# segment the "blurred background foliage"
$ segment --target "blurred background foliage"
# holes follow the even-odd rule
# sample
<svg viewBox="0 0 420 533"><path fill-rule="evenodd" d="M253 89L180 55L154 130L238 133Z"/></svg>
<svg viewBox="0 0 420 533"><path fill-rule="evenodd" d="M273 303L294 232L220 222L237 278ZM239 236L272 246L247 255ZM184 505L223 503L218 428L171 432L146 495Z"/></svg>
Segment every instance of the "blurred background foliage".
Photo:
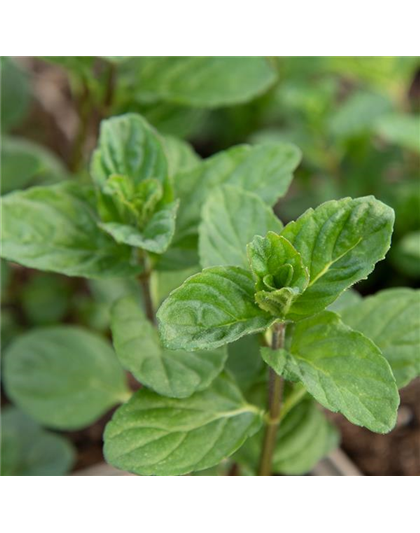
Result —
<svg viewBox="0 0 420 533"><path fill-rule="evenodd" d="M391 286L420 287L420 61L414 57L302 57L258 58L201 58L83 57L51 57L47 58L1 58L1 194L39 184L48 184L67 179L83 181L89 179L88 164L91 152L96 143L100 119L130 111L141 113L163 134L179 137L190 142L199 156L206 157L236 144L281 141L293 142L302 150L303 158L289 192L275 208L284 223L299 216L306 209L331 199L372 194L396 209L396 224L392 249L386 260L380 263L371 277L356 288L365 294ZM1 339L3 348L18 334L32 327L61 323L80 324L109 336L109 307L117 297L139 291L135 279L92 281L39 272L1 261L2 308ZM63 473L71 467L74 459L70 444L58 440L11 406L2 423L8 444L4 453L15 454L10 460L12 471ZM53 453L61 455L53 465L45 465L45 455L34 453L24 460L25 452L14 447L16 428L22 428L29 439L45 440ZM174 287L193 272L194 267L187 272L160 273L154 296L157 304Z"/></svg>

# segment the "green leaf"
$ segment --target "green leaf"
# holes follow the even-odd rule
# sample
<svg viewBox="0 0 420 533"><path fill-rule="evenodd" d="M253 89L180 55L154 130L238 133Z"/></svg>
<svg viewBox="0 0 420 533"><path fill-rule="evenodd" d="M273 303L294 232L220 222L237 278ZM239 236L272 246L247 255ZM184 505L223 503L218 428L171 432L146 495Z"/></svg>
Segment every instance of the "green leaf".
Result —
<svg viewBox="0 0 420 533"><path fill-rule="evenodd" d="M235 147L211 157L205 160L191 171L179 174L175 179L175 188L177 195L181 200L178 224L178 241L189 234L196 234L202 207L209 195L217 188L225 184L233 185L254 193L269 205L274 205L280 197L286 193L301 157L299 149L290 144L278 144L266 144L252 147L244 145Z"/></svg>
<svg viewBox="0 0 420 533"><path fill-rule="evenodd" d="M151 279L151 289L154 303L157 308L169 294L183 283L189 277L201 271L200 267L197 265L186 270L164 271L153 271Z"/></svg>
<svg viewBox="0 0 420 533"><path fill-rule="evenodd" d="M249 389L259 380L262 372L265 372L265 366L260 356L260 351L261 345L258 335L252 335L242 338L228 345L228 359L226 364L226 368L234 377L243 392L247 393Z"/></svg>
<svg viewBox="0 0 420 533"><path fill-rule="evenodd" d="M0 260L0 265L1 285L2 299L2 303L5 296L5 290L6 290L11 278L11 271L10 266L7 261L3 260Z"/></svg>
<svg viewBox="0 0 420 533"><path fill-rule="evenodd" d="M350 138L367 133L368 134L372 131L376 120L388 112L392 109L392 103L390 99L382 95L364 91L359 91L352 94L338 109L336 113L331 116L330 124L331 134L336 138Z"/></svg>
<svg viewBox="0 0 420 533"><path fill-rule="evenodd" d="M144 95L183 105L199 107L217 107L237 104L249 101L267 90L273 85L277 78L276 72L267 59L260 57L142 57L138 62L138 86Z"/></svg>
<svg viewBox="0 0 420 533"><path fill-rule="evenodd" d="M124 373L112 349L103 339L81 328L72 326L54 326L32 330L17 338L7 349L4 359L4 382L7 394L21 409L40 423L50 427L65 429L76 429L88 426L113 406L123 401L129 396Z"/></svg>
<svg viewBox="0 0 420 533"><path fill-rule="evenodd" d="M75 461L75 451L69 441L65 438L45 430L19 410L12 406L2 407L1 428L1 476L61 476L70 471Z"/></svg>
<svg viewBox="0 0 420 533"><path fill-rule="evenodd" d="M351 288L345 291L329 306L327 310L334 312L341 315L341 311L361 301L363 297L355 290Z"/></svg>
<svg viewBox="0 0 420 533"><path fill-rule="evenodd" d="M411 380L420 375L420 290L405 288L395 288L382 291L373 296L366 298L352 306L346 308L340 313L343 321L351 327L369 337L380 349L391 366L399 388L406 386Z"/></svg>
<svg viewBox="0 0 420 533"><path fill-rule="evenodd" d="M385 433L391 430L395 425L399 400L398 390L389 365L375 344L359 332L354 331L342 323L336 314L326 311L315 316L298 322L295 327L291 344L280 356L287 355L285 370L298 377L313 397L325 407L335 412L340 412L354 424L366 427L374 432Z"/></svg>
<svg viewBox="0 0 420 533"><path fill-rule="evenodd" d="M303 265L301 256L291 244L285 238L269 231L266 237L256 236L247 248L249 262L256 281L255 288L255 300L262 309L280 318L285 318L292 304L308 286L309 276L307 268Z"/></svg>
<svg viewBox="0 0 420 533"><path fill-rule="evenodd" d="M110 326L111 316L111 308L115 301L125 296L131 295L143 304L143 296L141 287L137 278L116 278L112 279L92 280L88 281L89 294L79 295L75 304L78 319L82 325L94 330L108 334Z"/></svg>
<svg viewBox="0 0 420 533"><path fill-rule="evenodd" d="M65 277L41 273L30 278L28 282L21 288L21 302L25 315L31 324L40 325L44 325L56 323L63 320L70 307L70 300L72 291L71 287L67 282Z"/></svg>
<svg viewBox="0 0 420 533"><path fill-rule="evenodd" d="M303 263L309 270L310 278L309 286L291 307L288 318L295 320L317 313L329 305L346 289L358 281L367 277L373 269L376 262L382 260L389 249L394 220L394 213L392 209L370 196L356 199L347 198L337 201L326 202L314 210L309 209L295 222L289 223L281 233L295 248L301 255Z"/></svg>
<svg viewBox="0 0 420 533"><path fill-rule="evenodd" d="M201 160L192 147L186 142L176 137L166 135L164 138L165 149L169 167L169 173L171 177L183 172L189 171L199 164Z"/></svg>
<svg viewBox="0 0 420 533"><path fill-rule="evenodd" d="M93 278L120 277L134 275L142 269L133 260L130 247L115 244L114 240L98 228L96 211L93 206L95 202L93 190L73 183L66 182L62 184L46 187L36 187L20 192L11 193L1 199L3 225L2 230L2 256L31 268L62 273L71 276L81 276Z"/></svg>
<svg viewBox="0 0 420 533"><path fill-rule="evenodd" d="M126 297L116 302L112 309L111 320L114 347L121 364L135 376L138 381L162 395L177 398L185 398L197 391L205 389L223 369L227 356L224 350L200 352L172 351L161 347L157 332L138 305L132 297Z"/></svg>
<svg viewBox="0 0 420 533"><path fill-rule="evenodd" d="M115 240L118 243L140 248L155 253L160 254L166 251L172 239L175 232L175 223L179 202L176 201L165 205L154 213L143 230L127 224L118 223L114 222L100 223L99 227L112 236Z"/></svg>
<svg viewBox="0 0 420 533"><path fill-rule="evenodd" d="M206 391L196 393L187 399L173 399L160 396L150 391L142 390L134 394L130 401L118 409L106 428L104 436L104 453L107 461L118 468L143 475L180 475L209 468L216 465L236 451L260 426L262 421L262 412L256 407L246 403L234 382L224 376L219 376Z"/></svg>
<svg viewBox="0 0 420 533"><path fill-rule="evenodd" d="M273 456L273 472L288 475L300 475L308 473L321 459L329 454L338 444L339 436L337 431L320 410L314 401L308 399L303 401L290 411L282 421L278 430L275 450ZM245 473L249 475L256 475L263 439L263 432L261 431L246 441L243 447L235 454L234 458L240 465Z"/></svg>
<svg viewBox="0 0 420 533"><path fill-rule="evenodd" d="M156 102L149 102L146 104L142 103L141 109L143 115L149 123L153 125L161 134L170 135L174 135L180 138L193 138L200 134L210 112L204 109L187 107L160 101ZM131 94L127 94L127 98L131 101ZM171 156L168 152L168 160ZM134 86L132 90L136 90Z"/></svg>
<svg viewBox="0 0 420 533"><path fill-rule="evenodd" d="M411 115L399 113L395 113L383 117L377 121L376 128L377 133L383 138L390 143L396 144L404 148L420 153L420 115Z"/></svg>
<svg viewBox="0 0 420 533"><path fill-rule="evenodd" d="M51 153L43 147L24 139L9 137L2 138L1 153L1 171L2 175L1 186L1 195L5 194L17 189L21 189L29 185L38 184L48 184L60 181L67 176L67 173L58 159Z"/></svg>
<svg viewBox="0 0 420 533"><path fill-rule="evenodd" d="M420 230L408 233L403 237L391 251L391 258L394 266L400 271L406 275L416 278L420 278Z"/></svg>
<svg viewBox="0 0 420 533"><path fill-rule="evenodd" d="M271 230L279 233L283 226L270 208L255 194L245 191L238 187L227 185L215 190L209 197L203 208L202 219L199 230L199 242L200 260L202 267L217 266L236 266L248 268L248 262L246 252L246 246L256 234L264 235Z"/></svg>
<svg viewBox="0 0 420 533"><path fill-rule="evenodd" d="M91 172L94 180L98 186L104 187L108 178L113 175L119 175L129 177L136 185L144 180L152 178L159 180L165 187L167 183L168 171L168 165L162 140L157 133L139 114L128 114L101 121L99 144L93 155L91 163Z"/></svg>
<svg viewBox="0 0 420 533"><path fill-rule="evenodd" d="M30 101L30 91L27 74L19 67L15 61L7 57L2 57L0 62L1 68L1 77L0 75L1 85L0 95L1 121L1 130L4 131L10 130L13 126L17 125L21 122L28 110Z"/></svg>
<svg viewBox="0 0 420 533"><path fill-rule="evenodd" d="M250 273L238 267L210 267L186 280L181 287L172 292L159 309L157 316L160 322L160 332L165 345L173 349L184 349L190 351L197 349L212 349L234 341L245 335L265 330L273 323L274 319L260 309L254 302L254 284Z"/></svg>

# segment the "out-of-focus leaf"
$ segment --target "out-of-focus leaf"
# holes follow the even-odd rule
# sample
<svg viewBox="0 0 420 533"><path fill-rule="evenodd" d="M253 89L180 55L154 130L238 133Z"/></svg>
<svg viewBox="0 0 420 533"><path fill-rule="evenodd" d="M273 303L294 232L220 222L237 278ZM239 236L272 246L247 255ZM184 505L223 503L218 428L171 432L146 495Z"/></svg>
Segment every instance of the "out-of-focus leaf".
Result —
<svg viewBox="0 0 420 533"><path fill-rule="evenodd" d="M35 422L17 408L10 406L2 407L1 428L1 476L58 476L65 475L71 468L75 461L75 451L70 443L66 438L43 429Z"/></svg>
<svg viewBox="0 0 420 533"><path fill-rule="evenodd" d="M379 119L376 125L376 131L383 139L390 143L396 144L404 148L420 153L420 115L396 114L390 114Z"/></svg>
<svg viewBox="0 0 420 533"><path fill-rule="evenodd" d="M366 298L352 306L344 309L340 313L344 322L354 329L359 331L374 341L390 364L399 388L406 386L411 380L420 375L420 291L407 288L396 288L382 291L373 296Z"/></svg>
<svg viewBox="0 0 420 533"><path fill-rule="evenodd" d="M320 410L314 401L309 399L303 401L290 411L282 421L278 430L276 445L273 457L273 472L288 475L300 475L308 473L320 460L338 446L339 436L337 431ZM235 454L234 459L239 463L245 474L250 475L256 475L262 446L263 432L261 431L246 441L243 447Z"/></svg>
<svg viewBox="0 0 420 533"><path fill-rule="evenodd" d="M260 57L143 57L138 59L138 86L145 96L157 97L163 100L183 105L209 108L237 104L248 101L266 91L277 79L276 71L267 59Z"/></svg>
<svg viewBox="0 0 420 533"><path fill-rule="evenodd" d="M420 278L420 231L416 231L409 233L402 238L391 251L391 258L396 268L408 276L416 278Z"/></svg>
<svg viewBox="0 0 420 533"><path fill-rule="evenodd" d="M5 354L4 369L4 382L7 394L21 409L40 423L50 427L65 429L76 429L88 426L113 406L126 400L130 394L126 384L125 375L111 347L100 337L78 327L70 326L53 326L45 328L34 329L17 338L8 348Z"/></svg>
<svg viewBox="0 0 420 533"><path fill-rule="evenodd" d="M362 134L371 132L374 127L376 120L392 110L392 102L387 98L380 94L359 91L351 95L338 109L336 113L332 115L329 126L330 126L331 134L335 137L347 139Z"/></svg>
<svg viewBox="0 0 420 533"><path fill-rule="evenodd" d="M30 101L30 89L26 73L17 65L15 61L4 56L1 60L1 89L0 94L1 98L0 102L1 112L1 130L6 131L19 124L28 110Z"/></svg>
<svg viewBox="0 0 420 533"><path fill-rule="evenodd" d="M40 274L35 276L23 287L21 296L23 308L26 316L32 325L46 325L60 322L66 314L69 308L71 289L64 278L48 274Z"/></svg>
<svg viewBox="0 0 420 533"><path fill-rule="evenodd" d="M45 148L24 139L9 137L2 138L1 153L1 172L2 176L1 185L1 195L5 194L17 189L22 189L29 185L40 184L48 184L58 182L67 177L67 173L59 160Z"/></svg>

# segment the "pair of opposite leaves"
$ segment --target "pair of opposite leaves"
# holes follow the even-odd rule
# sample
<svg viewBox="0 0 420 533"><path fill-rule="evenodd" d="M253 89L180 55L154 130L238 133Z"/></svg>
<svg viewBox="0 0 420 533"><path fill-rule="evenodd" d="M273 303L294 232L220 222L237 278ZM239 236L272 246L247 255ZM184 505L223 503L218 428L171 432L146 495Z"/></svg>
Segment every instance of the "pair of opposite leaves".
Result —
<svg viewBox="0 0 420 533"><path fill-rule="evenodd" d="M264 240L258 236L248 250L253 274L240 266L228 266L233 256L242 258L235 247L225 246L225 266L211 267L190 278L170 295L158 311L163 339L169 347L177 349L213 349L249 334L265 330L282 317L277 317L258 305L255 295L262 291L265 299L274 296L274 307L270 304L270 311L276 311L281 300L276 292L285 288L280 285L292 282L291 292L299 294L290 305L280 308L283 314L297 322L288 351L280 353L262 349L262 358L277 371L302 382L307 390L322 404L333 411L340 411L353 422L379 432L389 431L395 423L398 393L390 367L378 348L366 337L344 325L336 314L322 310L351 285L369 274L378 260L382 259L389 248L394 216L390 208L370 197L355 200L347 199L330 202L306 213L296 222L289 224L279 235L271 234ZM184 400L158 398L152 393L140 392L116 413L105 434L105 452L108 460L117 466L141 473L178 473L205 468L232 453L260 427L262 411L238 399L229 403L234 385L221 376L207 389ZM202 258L210 258L212 245L220 239L242 240L235 226L223 234L219 222L211 225L206 214L207 205L204 210L200 233L200 253ZM223 195L242 194L243 217L235 218L235 223L247 233L247 226L255 222L249 215L249 195L227 188L217 194ZM176 423L163 419L169 411L176 417ZM229 202L218 202L219 207L228 206ZM230 216L227 208L223 216Z"/></svg>

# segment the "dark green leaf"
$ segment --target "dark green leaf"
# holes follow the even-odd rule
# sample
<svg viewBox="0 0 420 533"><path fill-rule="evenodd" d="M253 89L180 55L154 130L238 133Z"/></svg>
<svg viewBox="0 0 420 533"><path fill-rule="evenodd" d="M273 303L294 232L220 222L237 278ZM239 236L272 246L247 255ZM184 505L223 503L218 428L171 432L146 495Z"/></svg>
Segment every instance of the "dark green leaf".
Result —
<svg viewBox="0 0 420 533"><path fill-rule="evenodd" d="M1 131L9 130L23 119L28 109L30 101L30 89L26 73L18 66L14 60L6 57L1 57L1 87L0 94L1 98L0 102L1 114Z"/></svg>

